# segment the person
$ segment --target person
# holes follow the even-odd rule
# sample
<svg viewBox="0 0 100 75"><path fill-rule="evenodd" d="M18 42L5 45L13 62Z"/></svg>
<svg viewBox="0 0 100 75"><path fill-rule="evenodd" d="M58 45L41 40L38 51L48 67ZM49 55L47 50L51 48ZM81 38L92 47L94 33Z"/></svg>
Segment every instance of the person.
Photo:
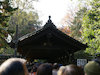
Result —
<svg viewBox="0 0 100 75"><path fill-rule="evenodd" d="M65 66L61 66L58 71L57 74L58 75L62 75L65 68Z"/></svg>
<svg viewBox="0 0 100 75"><path fill-rule="evenodd" d="M73 64L71 64L66 66L65 67L65 68L62 75L84 75L84 72L81 67L79 67Z"/></svg>
<svg viewBox="0 0 100 75"><path fill-rule="evenodd" d="M9 58L9 59L2 63L0 67L0 75L28 75L28 71L26 65L26 60L25 59L17 58Z"/></svg>
<svg viewBox="0 0 100 75"><path fill-rule="evenodd" d="M36 75L37 69L36 65L33 65L30 75Z"/></svg>
<svg viewBox="0 0 100 75"><path fill-rule="evenodd" d="M94 61L90 61L85 65L84 69L85 73L85 75L100 75L100 62L97 60L92 60Z"/></svg>
<svg viewBox="0 0 100 75"><path fill-rule="evenodd" d="M37 75L52 75L52 65L49 63L44 63L40 65L37 69Z"/></svg>
<svg viewBox="0 0 100 75"><path fill-rule="evenodd" d="M58 75L57 74L59 67L58 63L54 63L53 66L52 74L54 75Z"/></svg>

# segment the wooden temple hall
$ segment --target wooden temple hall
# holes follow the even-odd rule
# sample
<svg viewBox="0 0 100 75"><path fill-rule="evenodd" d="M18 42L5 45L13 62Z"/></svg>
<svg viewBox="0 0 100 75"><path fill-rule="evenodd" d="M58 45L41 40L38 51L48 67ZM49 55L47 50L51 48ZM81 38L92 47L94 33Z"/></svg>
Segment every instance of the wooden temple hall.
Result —
<svg viewBox="0 0 100 75"><path fill-rule="evenodd" d="M49 15L49 19L42 29L39 30L34 33L30 33L18 39L18 43L17 52L27 59L29 61L33 61L35 59L44 59L50 62L61 62L66 60L67 61L68 61L73 58L74 58L73 53L74 55L74 52L81 50L85 50L87 46L88 45L83 44L69 36L64 33L58 29L56 27L52 22L50 18L50 17ZM16 45L13 42L12 46Z"/></svg>

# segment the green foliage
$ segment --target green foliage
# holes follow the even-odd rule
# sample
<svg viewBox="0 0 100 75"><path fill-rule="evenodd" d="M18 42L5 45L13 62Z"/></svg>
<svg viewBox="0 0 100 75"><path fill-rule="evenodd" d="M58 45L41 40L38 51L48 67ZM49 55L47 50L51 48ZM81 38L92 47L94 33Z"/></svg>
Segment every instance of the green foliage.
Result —
<svg viewBox="0 0 100 75"><path fill-rule="evenodd" d="M8 43L4 40L8 37L8 34L12 34L13 37L15 33L15 26L18 25L19 25L19 36L21 36L35 30L37 30L35 29L41 27L37 25L39 25L42 23L37 19L39 19L38 14L35 12L33 12L34 7L32 5L32 1L36 1L34 0L29 1L31 0L23 0L25 1L19 0L3 0L5 1L0 1L0 54L10 54L14 53L14 50L10 48L9 47L7 44ZM32 12L26 13L25 10L32 10ZM11 7L16 7L21 8L19 9L16 11L14 11L18 8L13 8ZM17 6L16 5L17 3Z"/></svg>
<svg viewBox="0 0 100 75"><path fill-rule="evenodd" d="M8 0L3 0L5 1L0 1L0 49L7 46L7 42L5 40L8 35L7 29L8 25L9 17L14 13L12 12L16 10L16 9L11 7L10 5L10 1Z"/></svg>
<svg viewBox="0 0 100 75"><path fill-rule="evenodd" d="M9 21L9 32L13 33L12 34L13 37L15 33L16 24L17 26L18 24L18 33L19 37L20 37L26 34L31 32L36 31L36 29L40 27L41 22L39 20L38 14L35 12L30 12L28 13L19 9L16 11L15 12L11 17Z"/></svg>
<svg viewBox="0 0 100 75"><path fill-rule="evenodd" d="M34 7L33 3L39 0L12 0L12 4L14 7L18 7L20 9L24 11L34 11Z"/></svg>
<svg viewBox="0 0 100 75"><path fill-rule="evenodd" d="M76 59L92 59L91 55L90 55L83 50L79 51L78 51L74 53L75 60Z"/></svg>
<svg viewBox="0 0 100 75"><path fill-rule="evenodd" d="M35 1L39 1L37 0L23 0L25 1L19 0L12 0L12 5L19 8L16 12L15 10L15 12L11 17L9 23L9 30L7 31L11 32L12 38L14 36L16 28L16 25L18 25L18 36L20 37L24 35L33 31L34 31L40 27L41 22L39 21L39 17L37 13L35 12L33 2Z"/></svg>
<svg viewBox="0 0 100 75"><path fill-rule="evenodd" d="M3 55L9 54L10 55L14 54L14 50L12 48L8 47L6 48L1 48L0 50L0 54L5 54Z"/></svg>
<svg viewBox="0 0 100 75"><path fill-rule="evenodd" d="M90 55L94 55L99 52L100 52L100 1L98 0L94 0L90 3L91 5L91 9L86 12L83 18L83 24L82 27L83 27L82 36L83 40L84 38L83 42L88 44L89 48L86 49L86 52L92 54Z"/></svg>
<svg viewBox="0 0 100 75"><path fill-rule="evenodd" d="M77 12L75 17L72 23L73 25L72 24L70 28L72 33L71 32L71 37L72 37L80 41L81 34L81 30L82 24L83 13L85 13L87 9L88 8L84 7L82 8Z"/></svg>

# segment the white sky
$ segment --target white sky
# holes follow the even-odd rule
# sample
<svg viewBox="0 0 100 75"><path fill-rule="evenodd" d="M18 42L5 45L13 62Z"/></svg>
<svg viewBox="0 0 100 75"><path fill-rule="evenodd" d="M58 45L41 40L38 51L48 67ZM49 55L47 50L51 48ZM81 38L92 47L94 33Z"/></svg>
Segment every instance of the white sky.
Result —
<svg viewBox="0 0 100 75"><path fill-rule="evenodd" d="M48 18L48 16L51 16L51 19L56 26L59 27L57 26L62 26L61 21L70 9L73 9L73 11L76 7L78 3L78 0L40 0L36 2L34 0L33 6L34 4L35 8L39 15L41 21L42 20L43 21L43 25L47 22ZM27 1L31 1L33 0L29 0Z"/></svg>
<svg viewBox="0 0 100 75"><path fill-rule="evenodd" d="M53 22L57 27L60 26L61 26L61 21L67 13L69 9L70 8L75 9L76 5L78 4L77 1L78 0L72 0L72 3L71 0L40 0L33 5L35 5L35 9L36 9L39 15L41 21L42 20L43 21L43 25L47 22L48 18L49 14L50 15Z"/></svg>

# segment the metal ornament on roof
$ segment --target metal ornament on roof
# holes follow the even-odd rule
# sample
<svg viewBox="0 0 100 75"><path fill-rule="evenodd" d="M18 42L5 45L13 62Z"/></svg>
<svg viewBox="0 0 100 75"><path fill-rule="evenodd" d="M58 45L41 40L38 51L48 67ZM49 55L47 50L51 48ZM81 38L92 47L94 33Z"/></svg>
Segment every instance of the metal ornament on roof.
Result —
<svg viewBox="0 0 100 75"><path fill-rule="evenodd" d="M53 23L51 19L51 16L49 16L49 18L45 25L44 24L44 28L51 27L57 28L56 27Z"/></svg>
<svg viewBox="0 0 100 75"><path fill-rule="evenodd" d="M51 16L49 16L49 18L48 23L52 23L51 18Z"/></svg>

